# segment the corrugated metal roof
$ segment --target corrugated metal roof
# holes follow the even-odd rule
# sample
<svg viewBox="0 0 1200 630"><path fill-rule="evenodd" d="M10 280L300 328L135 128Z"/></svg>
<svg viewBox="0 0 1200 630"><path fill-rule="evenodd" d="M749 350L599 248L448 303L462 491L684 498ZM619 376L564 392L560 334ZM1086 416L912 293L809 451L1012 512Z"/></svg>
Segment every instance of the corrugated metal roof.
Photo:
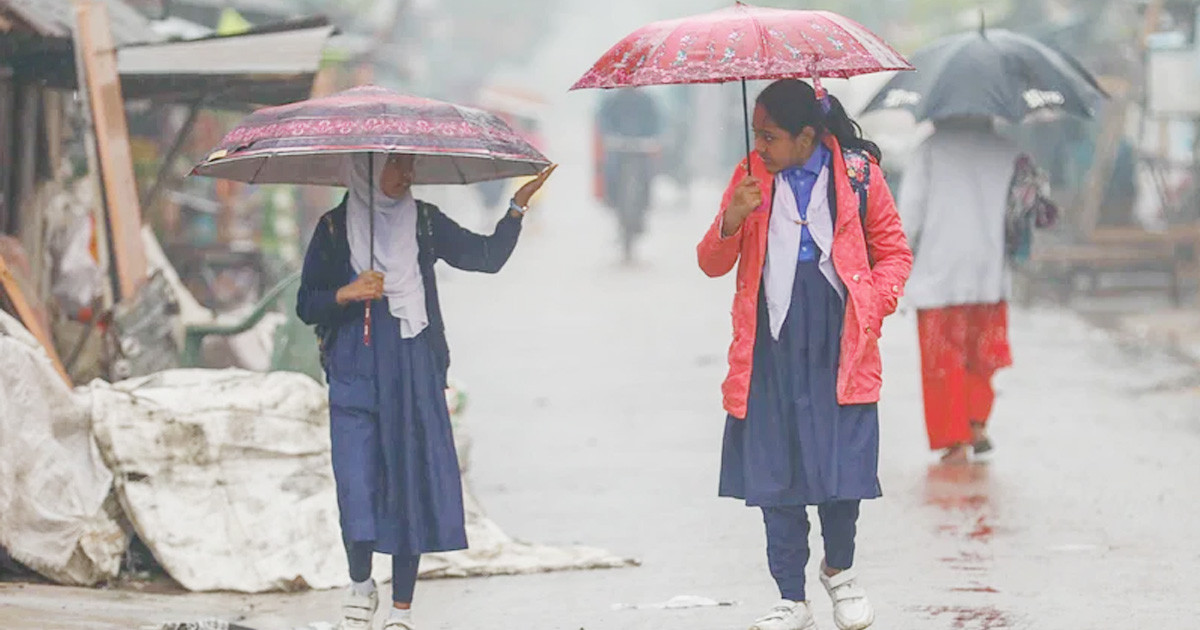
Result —
<svg viewBox="0 0 1200 630"><path fill-rule="evenodd" d="M151 75L222 75L241 74L284 75L305 73L312 74L318 70L323 48L334 27L325 26L301 30L176 42L123 48L118 51L118 70L122 76Z"/></svg>
<svg viewBox="0 0 1200 630"><path fill-rule="evenodd" d="M117 62L124 94L128 98L149 98L161 101L190 102L203 101L211 105L277 104L306 98L311 89L312 79L319 68L324 46L335 28L322 19L299 23L262 29L246 34L123 48L118 51Z"/></svg>
<svg viewBox="0 0 1200 630"><path fill-rule="evenodd" d="M70 39L74 17L74 8L71 0L0 0L0 9L18 18L38 34L46 37L60 39ZM118 0L97 0L106 6L109 14L114 42L119 46L132 44L161 42L165 39L153 29L149 20L131 7Z"/></svg>
<svg viewBox="0 0 1200 630"><path fill-rule="evenodd" d="M241 11L246 11L283 16L292 16L302 14L306 12L299 2L292 0L176 0L173 4L186 4L218 9L229 7Z"/></svg>

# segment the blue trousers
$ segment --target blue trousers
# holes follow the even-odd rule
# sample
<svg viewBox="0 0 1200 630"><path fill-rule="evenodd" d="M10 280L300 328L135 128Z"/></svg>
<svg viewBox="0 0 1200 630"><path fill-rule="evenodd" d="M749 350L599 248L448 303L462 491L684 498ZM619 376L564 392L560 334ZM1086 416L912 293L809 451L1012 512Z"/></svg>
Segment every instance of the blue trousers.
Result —
<svg viewBox="0 0 1200 630"><path fill-rule="evenodd" d="M766 530L768 565L783 598L792 601L806 601L806 587L805 570L810 556L809 541L810 525L805 505L767 507L762 508ZM860 500L828 502L818 506L825 554L825 565L835 569L850 569L853 564L855 547L856 525L859 513Z"/></svg>
<svg viewBox="0 0 1200 630"><path fill-rule="evenodd" d="M392 597L394 603L411 604L413 600L418 571L420 556L392 555ZM372 568L372 560L375 546L374 541L360 541L347 544L350 578L356 582L363 582L371 578Z"/></svg>

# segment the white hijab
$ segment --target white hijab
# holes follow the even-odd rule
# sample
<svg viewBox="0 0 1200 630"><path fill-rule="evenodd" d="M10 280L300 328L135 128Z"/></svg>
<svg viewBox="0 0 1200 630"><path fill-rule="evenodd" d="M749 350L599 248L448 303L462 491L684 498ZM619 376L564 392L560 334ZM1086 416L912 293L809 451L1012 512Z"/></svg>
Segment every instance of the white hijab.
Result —
<svg viewBox="0 0 1200 630"><path fill-rule="evenodd" d="M410 191L403 199L394 199L385 195L380 188L381 176L387 157L378 154L374 158L375 261L374 269L384 274L384 296L387 300L390 314L400 320L402 338L414 338L429 325L425 300L425 289L418 262L417 222L418 214L416 202ZM349 196L347 204L347 232L353 270L358 273L371 269L370 204L367 156L355 156L351 161L349 177Z"/></svg>

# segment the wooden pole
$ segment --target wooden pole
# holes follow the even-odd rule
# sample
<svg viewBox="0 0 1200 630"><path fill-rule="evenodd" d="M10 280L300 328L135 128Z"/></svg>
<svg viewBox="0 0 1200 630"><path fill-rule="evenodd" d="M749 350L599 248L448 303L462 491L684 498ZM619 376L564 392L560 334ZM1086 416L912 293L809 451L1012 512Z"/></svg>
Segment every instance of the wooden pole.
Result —
<svg viewBox="0 0 1200 630"><path fill-rule="evenodd" d="M0 256L0 297L6 297L7 301L11 304L16 316L42 346L55 369L69 388L74 386L62 363L48 331L44 329L24 295L2 256Z"/></svg>
<svg viewBox="0 0 1200 630"><path fill-rule="evenodd" d="M116 63L116 50L110 29L106 6L93 0L77 0L75 4L76 24L75 43L82 60L84 76L80 77L81 88L87 92L94 127L110 237L118 284L117 295L121 300L133 297L147 276L147 262L141 237L142 221L124 105Z"/></svg>

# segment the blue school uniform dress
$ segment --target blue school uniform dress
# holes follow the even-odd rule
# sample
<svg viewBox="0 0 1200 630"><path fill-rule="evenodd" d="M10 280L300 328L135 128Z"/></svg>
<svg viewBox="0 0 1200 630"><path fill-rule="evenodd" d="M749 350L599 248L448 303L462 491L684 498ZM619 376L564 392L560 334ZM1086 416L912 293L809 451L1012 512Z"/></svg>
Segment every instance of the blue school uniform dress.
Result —
<svg viewBox="0 0 1200 630"><path fill-rule="evenodd" d="M836 501L878 498L881 494L877 474L879 431L877 405L838 405L836 389L845 306L843 299L819 269L820 251L804 225L796 258L796 272L791 303L778 340L771 337L765 289L759 291L758 322L746 419L727 417L723 446L719 488L720 496L742 499L755 507L818 505ZM812 190L822 169L829 167L829 152L818 150L805 166L784 174L795 195L801 213L806 212L812 195L829 193ZM836 214L837 203L829 203L830 214Z"/></svg>
<svg viewBox="0 0 1200 630"><path fill-rule="evenodd" d="M402 556L467 548L460 472L444 393L449 357L433 266L439 259L462 270L496 273L505 264L516 245L522 221L506 214L491 236L476 235L459 226L430 204L418 202L418 253L430 324L414 338L402 339L400 321L390 313L386 298L372 302L371 345L364 344L364 303L337 305L335 292L355 279L346 232L346 201L320 220L305 258L297 309L300 319L316 326L329 388L333 464L343 536L348 545L371 541L376 552Z"/></svg>

